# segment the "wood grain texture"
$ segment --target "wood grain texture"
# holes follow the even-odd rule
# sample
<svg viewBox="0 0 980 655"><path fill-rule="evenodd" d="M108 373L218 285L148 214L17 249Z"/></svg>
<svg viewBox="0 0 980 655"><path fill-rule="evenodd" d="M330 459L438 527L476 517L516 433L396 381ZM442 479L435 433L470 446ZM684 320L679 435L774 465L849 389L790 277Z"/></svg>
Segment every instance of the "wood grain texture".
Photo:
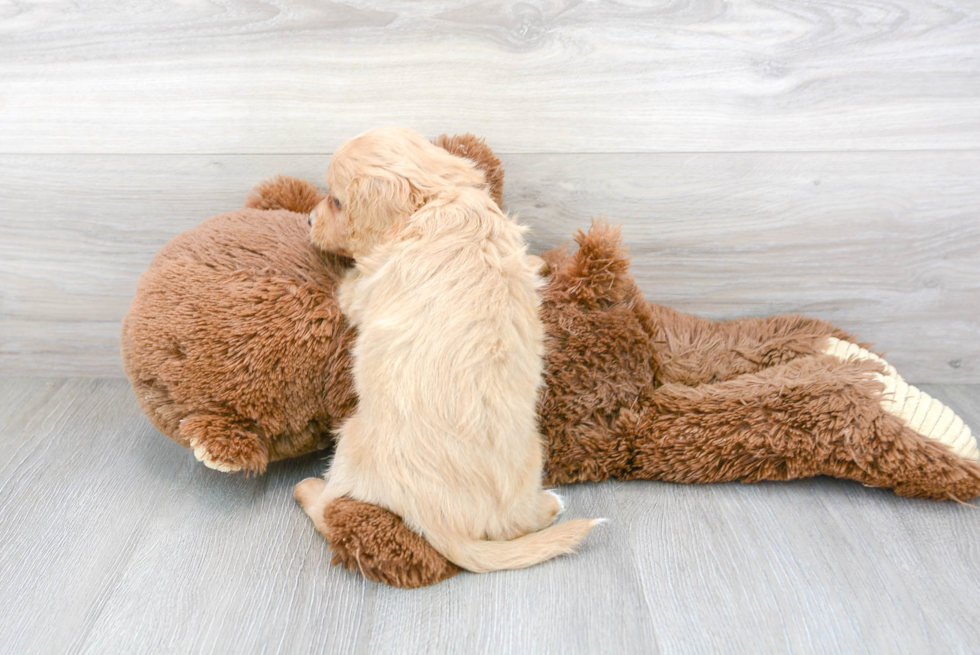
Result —
<svg viewBox="0 0 980 655"><path fill-rule="evenodd" d="M200 466L187 451L169 442L144 420L124 380L92 381L58 381L47 402L6 425L0 432L0 551L0 586L6 590L0 605L0 652L140 653L148 652L350 652L357 641L362 604L374 594L374 585L349 575L328 575L329 552L290 497L291 484L320 467L316 457L273 469L271 475L258 479L220 477Z"/></svg>
<svg viewBox="0 0 980 655"><path fill-rule="evenodd" d="M492 136L501 152L823 151L827 150L980 149L980 7L972 0L870 0L859 3L801 3L790 0L666 0L655 3L580 2L576 0L475 3L455 0L378 2L374 0L314 3L267 0L100 3L59 1L6 3L0 15L1 153L327 153L348 137L379 124L406 124L425 132L473 131Z"/></svg>
<svg viewBox="0 0 980 655"><path fill-rule="evenodd" d="M505 160L513 174L506 202L533 227L535 244L547 248L568 238L571 225L587 225L587 214L604 215L623 226L624 241L631 249L632 271L649 300L717 320L749 315L802 313L823 318L876 344L908 379L915 381L980 382L980 153L941 153L858 153L598 155L585 158L524 156L516 167Z"/></svg>
<svg viewBox="0 0 980 655"><path fill-rule="evenodd" d="M567 241L596 214L624 224L624 240L631 249L634 273L649 300L713 318L800 312L825 318L878 344L911 381L980 382L980 177L980 151L896 153L751 153L603 155L504 155L507 206L531 226L531 247L544 250ZM330 158L321 156L6 156L0 156L0 203L12 219L0 221L0 370L21 374L119 375L118 332L140 275L165 241L212 215L240 207L251 185L278 172L321 181Z"/></svg>
<svg viewBox="0 0 980 655"><path fill-rule="evenodd" d="M980 553L977 543L980 515L975 507L900 499L889 492L828 479L780 483L677 486L653 483L615 484L615 490L629 522L626 531L650 604L662 609L657 634L664 652L782 652L786 653L921 652L972 653L979 639ZM980 425L980 386L923 385L923 389L946 402L971 425ZM656 497L657 511L651 511L651 495Z"/></svg>
<svg viewBox="0 0 980 655"><path fill-rule="evenodd" d="M462 574L436 586L412 591L383 587L328 564L330 552L290 496L293 483L323 469L317 456L275 464L259 479L230 477L204 469L190 454L158 433L144 420L124 380L0 379L0 587L0 653L170 653L201 652L298 653L441 652L632 653L751 652L756 653L975 652L980 635L980 512L971 506L906 499L849 482L821 479L788 483L696 485L629 482L564 487L570 516L606 516L612 520L591 536L580 553L527 570L484 575ZM972 426L980 426L980 386L929 385L923 388L959 412Z"/></svg>

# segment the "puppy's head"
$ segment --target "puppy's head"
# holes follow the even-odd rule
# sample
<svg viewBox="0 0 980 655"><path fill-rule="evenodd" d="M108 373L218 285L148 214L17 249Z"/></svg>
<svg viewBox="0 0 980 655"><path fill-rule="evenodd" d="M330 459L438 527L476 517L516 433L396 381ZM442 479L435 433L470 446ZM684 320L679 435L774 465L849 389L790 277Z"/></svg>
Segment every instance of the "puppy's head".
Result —
<svg viewBox="0 0 980 655"><path fill-rule="evenodd" d="M393 239L405 228L411 215L433 198L455 187L466 186L486 187L485 176L470 161L453 155L427 141L417 133L406 128L386 127L369 131L345 143L334 153L327 174L329 196L314 208L310 218L312 241L322 249L355 258L366 255L380 244Z"/></svg>

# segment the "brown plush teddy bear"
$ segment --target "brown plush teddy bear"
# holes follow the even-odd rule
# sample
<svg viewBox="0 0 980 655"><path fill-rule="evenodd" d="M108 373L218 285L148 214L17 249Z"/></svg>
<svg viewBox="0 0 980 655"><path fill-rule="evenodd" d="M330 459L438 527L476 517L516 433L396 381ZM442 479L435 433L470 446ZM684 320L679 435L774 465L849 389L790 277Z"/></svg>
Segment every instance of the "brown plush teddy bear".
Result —
<svg viewBox="0 0 980 655"><path fill-rule="evenodd" d="M827 474L930 499L967 499L980 495L980 468L976 441L962 421L947 407L906 383L893 368L849 335L820 320L794 315L712 322L645 301L630 275L617 229L597 223L586 233L579 233L574 254L561 249L544 253L548 276L543 292L542 316L548 335L544 389L539 408L548 454L545 470L548 484L615 479L652 479L688 483L697 482L782 480ZM352 337L332 294L347 262L316 252L308 242L307 214L321 197L311 185L284 177L259 186L245 209L219 216L181 235L165 247L142 278L123 328L123 361L142 408L158 428L213 468L261 473L268 462L328 447L331 427L349 415L355 404L348 351ZM408 588L432 584L459 570L387 510L343 498L325 509L326 534L337 562L374 580ZM503 177L498 161L481 141L468 136L437 141L452 152L475 159L488 174L498 201Z"/></svg>
<svg viewBox="0 0 980 655"><path fill-rule="evenodd" d="M122 361L142 410L159 430L182 445L193 449L198 459L217 470L262 473L269 462L330 447L332 426L350 414L355 403L347 353L353 339L333 295L336 285L351 261L318 252L310 244L307 215L323 197L312 184L279 176L260 185L246 201L246 208L215 217L174 238L159 252L138 283L137 292L122 326ZM492 195L499 205L503 173L499 161L482 141L469 134L461 137L440 137L437 144L480 163L490 183Z"/></svg>

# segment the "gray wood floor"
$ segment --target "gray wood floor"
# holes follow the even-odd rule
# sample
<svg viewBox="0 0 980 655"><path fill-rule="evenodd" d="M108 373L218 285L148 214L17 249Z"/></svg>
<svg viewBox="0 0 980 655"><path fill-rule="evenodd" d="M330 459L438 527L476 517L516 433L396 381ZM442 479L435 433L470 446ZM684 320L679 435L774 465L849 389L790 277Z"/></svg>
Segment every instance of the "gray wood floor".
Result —
<svg viewBox="0 0 980 655"><path fill-rule="evenodd" d="M571 515L610 517L579 554L524 571L460 576L430 588L408 591L381 586L329 565L329 551L290 496L292 484L323 467L317 455L276 465L261 479L230 477L207 470L153 429L141 414L125 380L4 378L0 381L0 653L363 653L367 652L706 653L969 653L980 645L980 510L971 506L904 499L854 483L824 479L771 484L686 486L657 483L611 483L565 487ZM925 389L946 401L974 426L980 426L980 386L931 385Z"/></svg>

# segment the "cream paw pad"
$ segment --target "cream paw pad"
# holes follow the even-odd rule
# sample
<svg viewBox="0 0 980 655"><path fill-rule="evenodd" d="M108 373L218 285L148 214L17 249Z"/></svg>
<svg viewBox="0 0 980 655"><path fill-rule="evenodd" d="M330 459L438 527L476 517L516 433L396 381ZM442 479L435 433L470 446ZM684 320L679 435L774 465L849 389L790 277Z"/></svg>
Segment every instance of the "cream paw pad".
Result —
<svg viewBox="0 0 980 655"><path fill-rule="evenodd" d="M191 445L195 458L209 468L225 473L231 473L240 471L242 467L231 464L221 462L213 458L210 452L202 445L195 441L191 441Z"/></svg>
<svg viewBox="0 0 980 655"><path fill-rule="evenodd" d="M856 344L831 337L822 352L833 356L842 361L857 360L871 360L881 363L885 368L885 374L876 376L885 385L884 398L881 403L884 410L901 419L906 426L927 438L943 443L956 454L967 459L980 460L980 451L969 427L948 407L928 394L907 383L892 365L883 359Z"/></svg>

